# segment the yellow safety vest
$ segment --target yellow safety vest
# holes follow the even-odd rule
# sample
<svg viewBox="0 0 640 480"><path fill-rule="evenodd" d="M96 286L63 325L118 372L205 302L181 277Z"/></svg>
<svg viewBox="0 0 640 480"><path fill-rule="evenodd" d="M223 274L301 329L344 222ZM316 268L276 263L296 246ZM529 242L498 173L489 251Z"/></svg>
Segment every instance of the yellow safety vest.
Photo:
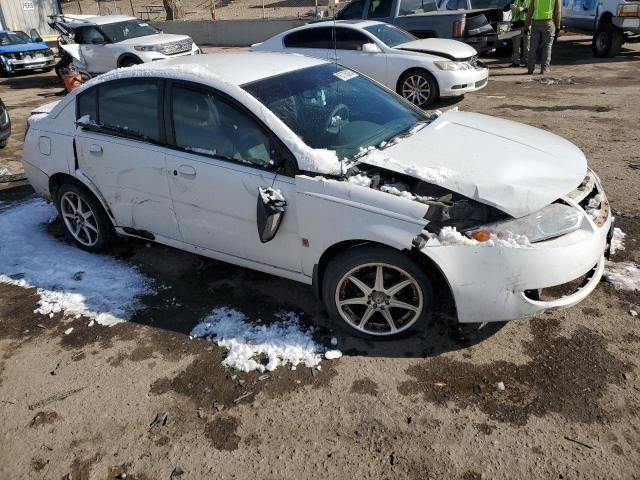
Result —
<svg viewBox="0 0 640 480"><path fill-rule="evenodd" d="M553 19L554 8L556 0L533 0L534 9L532 18L535 20L549 20Z"/></svg>

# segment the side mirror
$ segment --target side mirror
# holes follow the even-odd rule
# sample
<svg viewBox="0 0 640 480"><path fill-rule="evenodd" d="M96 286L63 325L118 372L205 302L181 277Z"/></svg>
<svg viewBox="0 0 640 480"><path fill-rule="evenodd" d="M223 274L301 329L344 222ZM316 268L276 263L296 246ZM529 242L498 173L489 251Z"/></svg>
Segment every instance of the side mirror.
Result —
<svg viewBox="0 0 640 480"><path fill-rule="evenodd" d="M379 47L376 44L372 43L367 43L362 45L362 51L365 53L380 53L381 51Z"/></svg>
<svg viewBox="0 0 640 480"><path fill-rule="evenodd" d="M285 199L280 190L269 187L258 187L257 212L257 223L259 238L262 243L266 243L270 241L275 237L284 217L287 204Z"/></svg>
<svg viewBox="0 0 640 480"><path fill-rule="evenodd" d="M34 42L39 43L43 41L43 40L36 29L31 29L29 35L33 41Z"/></svg>

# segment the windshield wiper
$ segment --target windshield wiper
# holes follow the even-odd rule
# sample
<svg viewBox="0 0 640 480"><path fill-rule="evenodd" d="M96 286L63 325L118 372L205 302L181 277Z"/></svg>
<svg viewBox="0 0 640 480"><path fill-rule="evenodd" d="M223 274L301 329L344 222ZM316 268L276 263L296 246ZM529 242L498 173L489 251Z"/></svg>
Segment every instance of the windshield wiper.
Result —
<svg viewBox="0 0 640 480"><path fill-rule="evenodd" d="M415 123L411 128L406 131L392 137L388 140L384 141L379 144L377 148L381 149L385 149L395 144L400 140L408 137L416 133L430 123L426 120Z"/></svg>

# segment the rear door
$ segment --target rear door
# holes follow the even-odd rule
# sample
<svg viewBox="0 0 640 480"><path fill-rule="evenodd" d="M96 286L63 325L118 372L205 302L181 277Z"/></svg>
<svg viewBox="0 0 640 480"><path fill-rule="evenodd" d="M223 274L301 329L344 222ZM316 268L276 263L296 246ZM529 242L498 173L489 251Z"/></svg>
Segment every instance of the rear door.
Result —
<svg viewBox="0 0 640 480"><path fill-rule="evenodd" d="M326 60L331 43L332 33L332 25L327 23L326 25L299 30L286 35L283 39L284 46L287 52L293 53L297 53L314 57Z"/></svg>
<svg viewBox="0 0 640 480"><path fill-rule="evenodd" d="M130 228L177 240L181 239L172 206L167 177L164 148L159 145L162 141L162 81L154 79L134 79L128 78L104 83L90 89L80 95L77 101L79 124L76 131L75 139L79 168L96 186L105 199L115 218L117 226Z"/></svg>
<svg viewBox="0 0 640 480"><path fill-rule="evenodd" d="M181 232L186 243L228 255L296 272L301 271L300 256L301 243L298 232L295 198L295 180L291 177L275 173L272 162L276 151L270 132L237 103L219 92L188 83L172 82L166 98L167 131L174 149L167 157L170 189ZM257 221L258 187L270 187L279 188L288 203L282 224L274 239L264 245L259 239Z"/></svg>

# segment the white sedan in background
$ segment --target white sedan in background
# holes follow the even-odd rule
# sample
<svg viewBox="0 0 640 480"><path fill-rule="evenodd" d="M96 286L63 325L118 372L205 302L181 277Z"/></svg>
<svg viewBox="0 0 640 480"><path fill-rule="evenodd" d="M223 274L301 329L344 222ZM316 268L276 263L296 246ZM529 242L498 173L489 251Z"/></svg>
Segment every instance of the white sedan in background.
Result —
<svg viewBox="0 0 640 480"><path fill-rule="evenodd" d="M473 113L459 112L428 115L370 79L344 67L310 57L267 53L227 53L180 58L111 72L94 79L30 118L24 145L24 170L36 192L55 203L70 240L89 252L103 249L118 235L141 238L312 285L336 323L360 335L389 337L425 326L442 292L451 291L460 322L500 321L525 317L547 309L571 306L594 290L602 274L612 216L598 177L588 169L583 152L566 140L533 127ZM564 284L562 295L545 289Z"/></svg>
<svg viewBox="0 0 640 480"><path fill-rule="evenodd" d="M298 53L338 63L365 74L386 86L421 108L427 107L440 97L455 97L482 89L488 82L488 70L478 62L476 49L462 42L445 39L418 39L409 33L391 25L375 21L346 20L342 21L313 23L281 33L261 43L252 45L252 51L264 51Z"/></svg>

